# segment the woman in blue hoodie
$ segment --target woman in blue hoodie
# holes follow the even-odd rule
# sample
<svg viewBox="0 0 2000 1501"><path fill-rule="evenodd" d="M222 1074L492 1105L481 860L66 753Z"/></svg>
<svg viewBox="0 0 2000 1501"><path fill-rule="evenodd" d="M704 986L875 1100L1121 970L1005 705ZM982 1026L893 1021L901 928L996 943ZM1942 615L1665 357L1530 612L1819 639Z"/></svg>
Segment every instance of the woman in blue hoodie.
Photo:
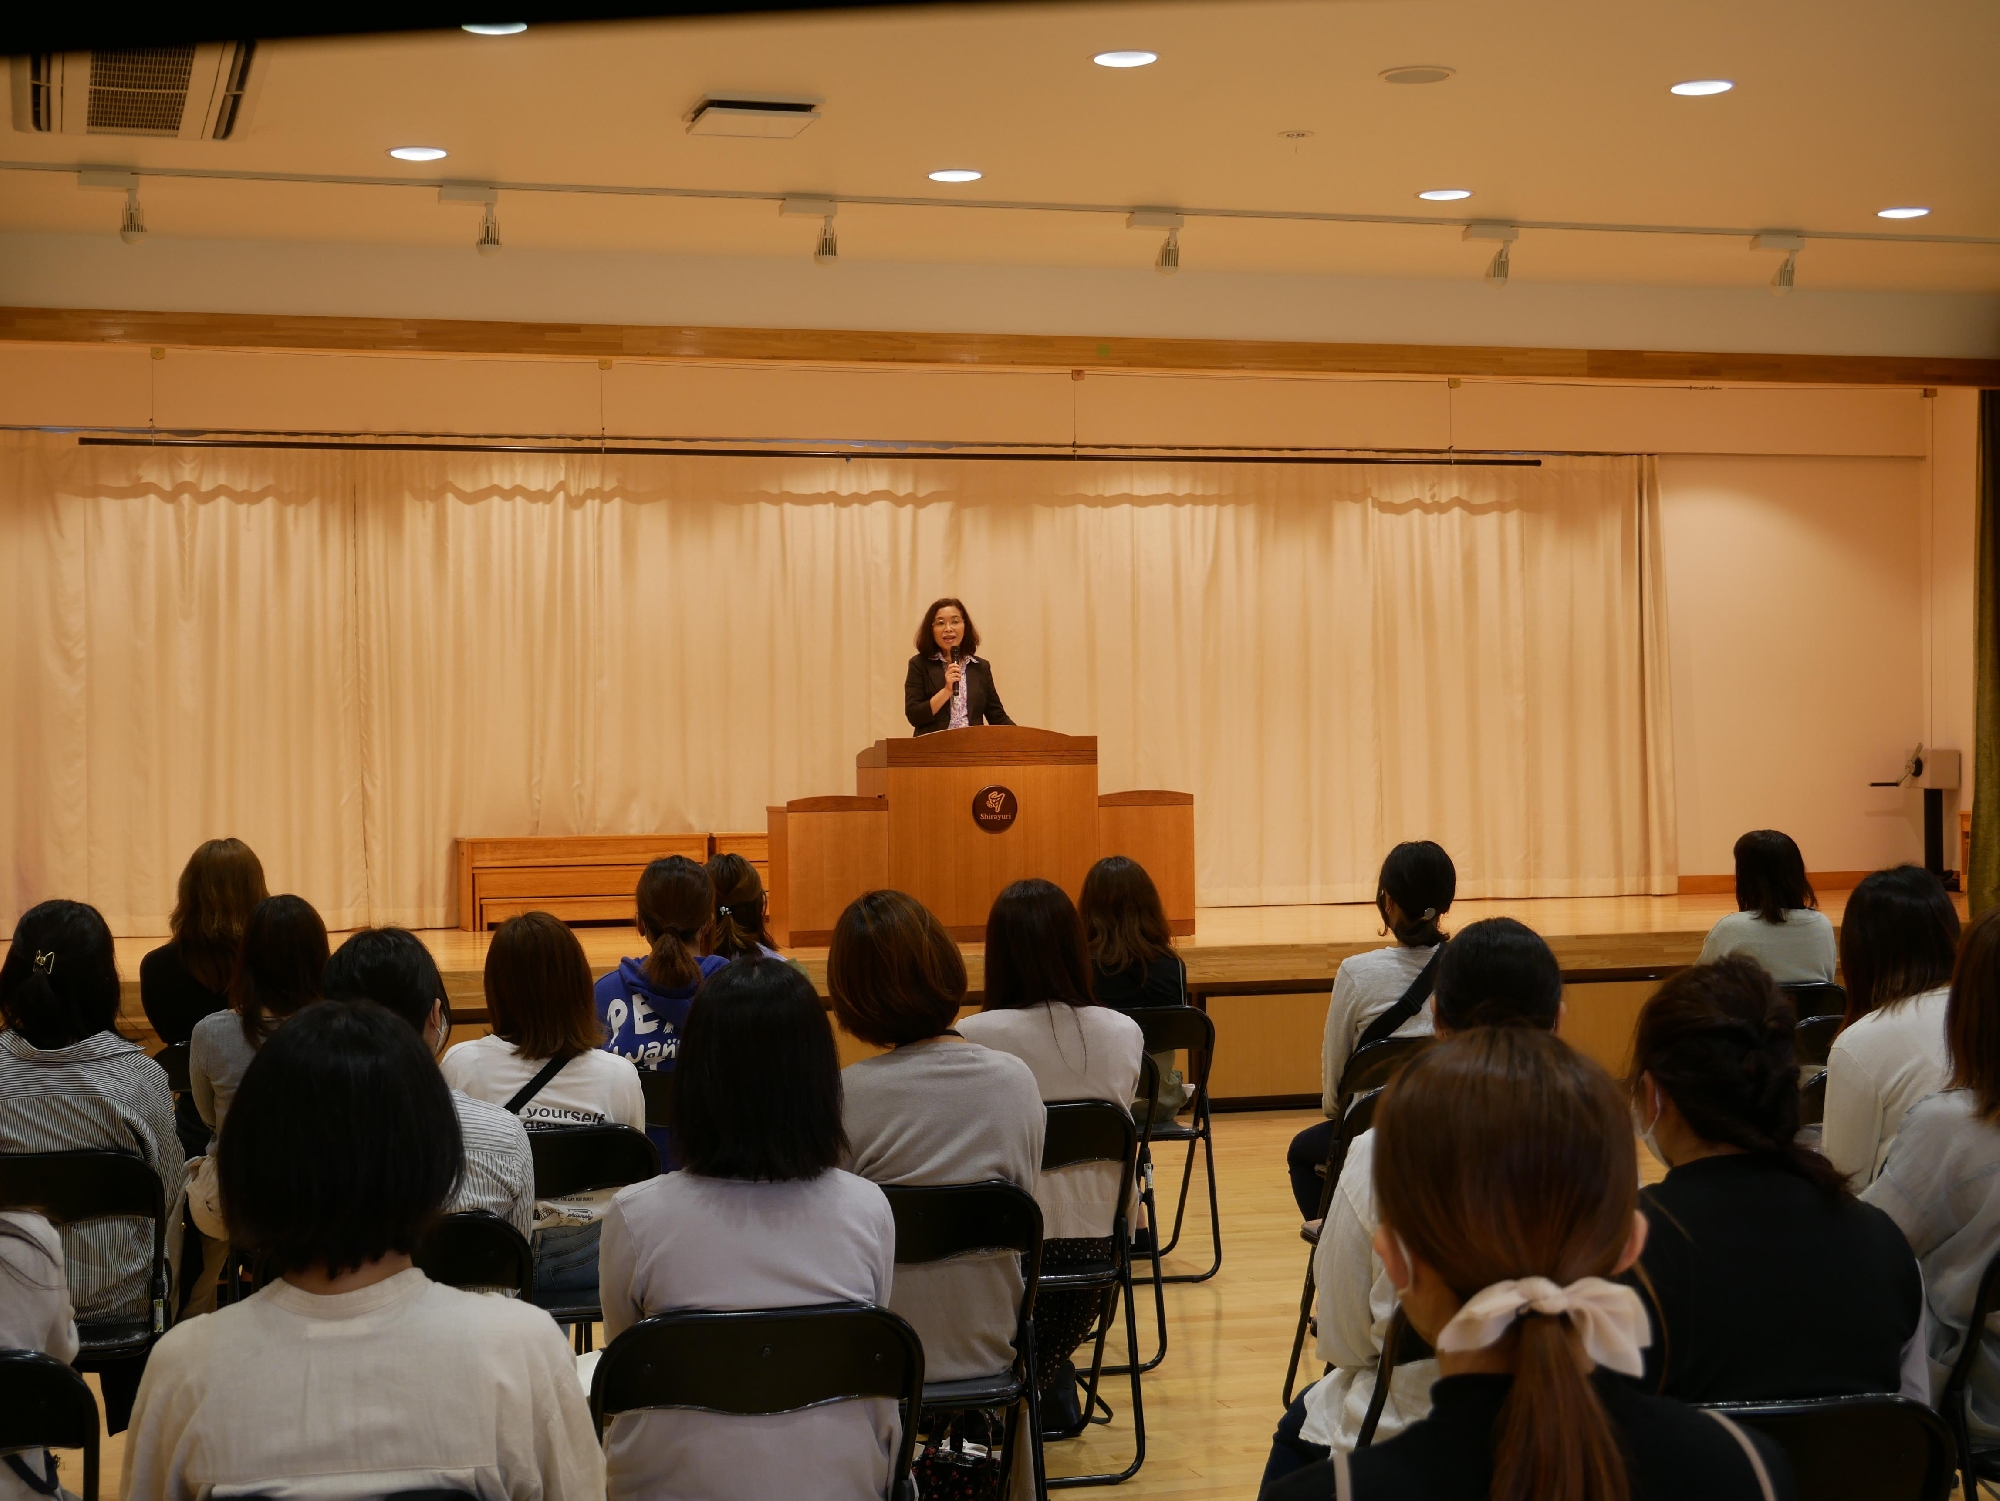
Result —
<svg viewBox="0 0 2000 1501"><path fill-rule="evenodd" d="M683 856L671 856L651 862L641 875L636 892L636 921L640 935L651 946L648 955L622 958L617 969L595 982L595 1003L607 1033L606 1050L629 1059L642 1071L672 1072L688 1012L704 979L729 961L719 956L700 956L700 939L714 916L714 887L703 866ZM647 1128L666 1165L678 1162L671 1133L664 1127Z"/></svg>

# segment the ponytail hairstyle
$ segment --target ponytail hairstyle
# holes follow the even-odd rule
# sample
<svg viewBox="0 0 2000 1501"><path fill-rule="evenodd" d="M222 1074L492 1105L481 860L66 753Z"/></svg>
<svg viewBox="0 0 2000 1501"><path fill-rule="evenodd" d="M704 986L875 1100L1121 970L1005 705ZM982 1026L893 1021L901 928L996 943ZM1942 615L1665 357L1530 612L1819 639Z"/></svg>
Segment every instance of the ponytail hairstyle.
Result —
<svg viewBox="0 0 2000 1501"><path fill-rule="evenodd" d="M254 907L243 935L242 954L230 991L230 1004L239 1016L244 1038L253 1049L261 1046L281 1022L324 994L323 977L330 954L327 933L319 914L306 899L289 893L265 898Z"/></svg>
<svg viewBox="0 0 2000 1501"><path fill-rule="evenodd" d="M764 957L763 949L777 949L768 930L764 887L753 864L738 853L720 853L711 858L704 868L714 891L715 912L703 945L706 952L727 959Z"/></svg>
<svg viewBox="0 0 2000 1501"><path fill-rule="evenodd" d="M1819 906L1806 872L1803 857L1794 839L1779 830L1753 830L1738 838L1733 848L1736 894L1739 911L1754 912L1763 922L1783 924L1786 911Z"/></svg>
<svg viewBox="0 0 2000 1501"><path fill-rule="evenodd" d="M1085 876L1078 905L1093 962L1108 975L1174 954L1169 927L1157 888L1144 867L1126 856L1114 855L1098 860Z"/></svg>
<svg viewBox="0 0 2000 1501"><path fill-rule="evenodd" d="M1444 849L1430 840L1398 843L1385 858L1378 879L1377 908L1388 925L1385 897L1393 900L1403 915L1403 923L1392 928L1398 943L1411 947L1430 947L1445 941L1437 920L1451 907L1457 886L1454 864Z"/></svg>
<svg viewBox="0 0 2000 1501"><path fill-rule="evenodd" d="M1938 877L1919 866L1904 864L1870 873L1860 881L1846 903L1839 938L1840 969L1849 995L1844 1026L1873 1011L1890 1008L1913 996L1951 981L1961 928L1959 916Z"/></svg>
<svg viewBox="0 0 2000 1501"><path fill-rule="evenodd" d="M59 899L42 902L21 915L0 972L0 1020L38 1050L59 1050L103 1032L115 1032L121 996L113 940L106 922L93 906Z"/></svg>
<svg viewBox="0 0 2000 1501"><path fill-rule="evenodd" d="M636 893L637 927L651 948L644 968L648 981L663 992L697 986L702 977L696 951L701 936L714 919L714 886L703 867L685 856L674 855L655 860L646 867L639 880Z"/></svg>
<svg viewBox="0 0 2000 1501"><path fill-rule="evenodd" d="M192 853L179 878L176 903L169 922L173 943L185 967L196 981L215 993L228 992L240 952L243 934L255 906L269 895L260 861L247 844L235 838L207 840Z"/></svg>
<svg viewBox="0 0 2000 1501"><path fill-rule="evenodd" d="M1612 1080L1595 1064L1538 1028L1514 1026L1477 1029L1441 1042L1411 1058L1385 1088L1375 1113L1375 1185L1381 1221L1463 1301L1498 1282L1541 1276L1563 1287L1585 1277L1611 1277L1632 1233L1638 1194L1634 1139L1627 1108ZM1529 1314L1522 1316L1496 1349L1513 1349L1515 1376L1494 1428L1490 1501L1629 1501L1630 1483L1619 1441L1591 1380L1579 1333L1566 1316Z"/></svg>
<svg viewBox="0 0 2000 1501"><path fill-rule="evenodd" d="M1971 1090L1981 1120L2000 1123L2000 906L1988 908L1967 930L1953 978L1945 1031L1952 1065L1950 1088Z"/></svg>
<svg viewBox="0 0 2000 1501"><path fill-rule="evenodd" d="M1644 1108L1642 1077L1648 1075L1673 1103L1697 1138L1779 1161L1830 1194L1846 1192L1846 1179L1822 1156L1795 1143L1800 1126L1799 1070L1794 1051L1795 1012L1769 975L1753 958L1735 956L1687 969L1672 977L1645 1003L1638 1018L1629 1088L1633 1102Z"/></svg>

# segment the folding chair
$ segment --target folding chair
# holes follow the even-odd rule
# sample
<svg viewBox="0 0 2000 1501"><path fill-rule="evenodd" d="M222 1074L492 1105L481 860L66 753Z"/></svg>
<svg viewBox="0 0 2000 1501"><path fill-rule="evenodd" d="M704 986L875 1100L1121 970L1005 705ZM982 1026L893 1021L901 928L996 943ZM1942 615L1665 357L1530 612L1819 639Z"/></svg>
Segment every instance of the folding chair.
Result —
<svg viewBox="0 0 2000 1501"><path fill-rule="evenodd" d="M1820 1067L1807 1072L1800 1083L1800 1121L1801 1129L1820 1126L1823 1122L1827 1076L1826 1068Z"/></svg>
<svg viewBox="0 0 2000 1501"><path fill-rule="evenodd" d="M1317 1221L1299 1232L1309 1247L1299 1313L1284 1386L1283 1403L1288 1409L1293 1400L1295 1383L1306 1337L1312 1325L1316 1284L1314 1266L1318 1240L1331 1209L1339 1174L1353 1141L1372 1127L1372 1117L1382 1089L1377 1085L1350 1098L1326 1162ZM1371 1046L1381 1047L1404 1039L1391 1039Z"/></svg>
<svg viewBox="0 0 2000 1501"><path fill-rule="evenodd" d="M529 1241L510 1223L483 1209L444 1216L423 1235L413 1261L432 1281L468 1291L499 1292L524 1299L532 1295L533 1259Z"/></svg>
<svg viewBox="0 0 2000 1501"><path fill-rule="evenodd" d="M170 1091L178 1098L191 1092L190 1069L191 1043L181 1042L166 1046L152 1057L166 1074Z"/></svg>
<svg viewBox="0 0 2000 1501"><path fill-rule="evenodd" d="M660 1167L658 1151L643 1131L619 1124L531 1130L527 1132L534 1164L534 1188L536 1199L553 1199L600 1189L620 1187L658 1177ZM603 1317L597 1301L565 1303L547 1309L558 1324L572 1328L577 1353L587 1353L593 1346L592 1326Z"/></svg>
<svg viewBox="0 0 2000 1501"><path fill-rule="evenodd" d="M1814 1018L1830 1016L1844 1016L1848 1002L1847 991L1839 984L1822 982L1780 984L1779 990L1794 1003L1796 1019L1801 1022Z"/></svg>
<svg viewBox="0 0 2000 1501"><path fill-rule="evenodd" d="M1924 1404L1896 1395L1870 1394L1776 1402L1703 1404L1744 1427L1756 1430L1785 1451L1793 1469L1797 1501L1943 1501L1952 1488L1954 1444L1947 1422Z"/></svg>
<svg viewBox="0 0 2000 1501"><path fill-rule="evenodd" d="M39 1351L0 1349L0 1453L40 1449L82 1449L84 1470L80 1501L97 1501L100 1482L100 1420L96 1399L80 1374L67 1364Z"/></svg>
<svg viewBox="0 0 2000 1501"><path fill-rule="evenodd" d="M1394 1370L1398 1366L1433 1357L1435 1352L1409 1323L1405 1312L1399 1304L1385 1332L1382 1351L1379 1356L1369 1403L1356 1439L1356 1448L1365 1448L1372 1444L1392 1383Z"/></svg>
<svg viewBox="0 0 2000 1501"><path fill-rule="evenodd" d="M1042 1214L1034 1197L1011 1183L996 1181L965 1185L939 1186L882 1186L896 1220L896 1261L898 1265L935 1263L966 1254L1001 1251L1018 1253L1023 1284L1013 1341L1014 1359L1009 1369L987 1376L924 1383L922 1407L952 1412L999 1408L1006 1410L998 1492L1003 1498L1011 1494L1009 1487L1021 1425L1021 1409L1025 1405L1031 1472L1037 1497L1046 1492L1039 1400L1036 1388L1032 1314L1041 1271Z"/></svg>
<svg viewBox="0 0 2000 1501"><path fill-rule="evenodd" d="M1970 1439L1968 1409L1970 1380L1983 1347L1988 1318L2000 1303L2000 1253L1996 1253L1984 1269L1967 1324L1967 1333L1936 1404L1952 1429L1966 1501L1978 1501L1980 1479L2000 1481L2000 1449L1975 1450Z"/></svg>
<svg viewBox="0 0 2000 1501"><path fill-rule="evenodd" d="M1824 1067L1830 1055L1830 1049L1842 1023L1842 1018L1833 1014L1808 1018L1797 1023L1795 1027L1795 1058L1801 1069Z"/></svg>
<svg viewBox="0 0 2000 1501"><path fill-rule="evenodd" d="M907 1493L918 1413L924 1396L923 1349L912 1327L887 1309L857 1304L833 1304L797 1308L732 1312L689 1311L658 1315L640 1321L614 1339L601 1357L592 1380L589 1405L601 1439L608 1419L628 1411L685 1408L739 1415L783 1414L851 1398L893 1398L903 1405L902 1435L892 1465L885 1501L899 1501Z"/></svg>
<svg viewBox="0 0 2000 1501"><path fill-rule="evenodd" d="M166 1074L170 1091L174 1098L176 1131L190 1160L206 1151L214 1134L200 1115L192 1099L190 1076L190 1043L182 1042L167 1046L152 1056Z"/></svg>
<svg viewBox="0 0 2000 1501"><path fill-rule="evenodd" d="M1219 1202L1215 1171L1209 1081L1215 1042L1215 1026L1206 1013L1189 1006L1137 1008L1127 1014L1141 1026L1147 1054L1187 1051L1194 1092L1188 1104L1190 1123L1153 1126L1150 1112L1142 1131L1140 1163L1141 1189L1156 1250L1153 1281L1201 1282L1218 1274L1222 1256ZM1176 1249L1182 1230L1197 1148L1202 1152L1207 1176L1213 1258L1208 1268L1201 1272L1161 1275L1157 1262ZM1187 1147L1172 1234L1161 1244L1154 1202L1152 1142L1184 1142Z"/></svg>
<svg viewBox="0 0 2000 1501"><path fill-rule="evenodd" d="M1112 1410L1098 1396L1107 1340L1121 1294L1127 1335L1127 1364L1119 1369L1130 1376L1135 1437L1135 1458L1124 1471L1049 1478L1048 1488L1120 1483L1138 1472L1145 1458L1145 1428L1137 1341L1127 1204L1131 1201L1136 1173L1138 1129L1124 1105L1096 1099L1049 1103L1042 1168L1045 1173L1080 1164L1100 1162L1120 1164L1120 1179L1108 1258L1042 1272L1039 1292L1066 1291L1097 1292L1101 1300L1094 1335L1092 1364L1081 1407L1088 1417L1101 1406L1108 1422Z"/></svg>
<svg viewBox="0 0 2000 1501"><path fill-rule="evenodd" d="M0 1209L33 1209L58 1225L111 1217L151 1219L153 1229L148 1312L140 1317L77 1322L81 1350L73 1365L78 1371L99 1371L122 1362L143 1358L166 1328L170 1294L166 1253L167 1219L163 1186L151 1167L134 1154L106 1149L0 1156Z"/></svg>
<svg viewBox="0 0 2000 1501"><path fill-rule="evenodd" d="M673 1070L664 1071L641 1069L639 1075L644 1099L646 1126L654 1128L671 1128L675 1125L674 1108L676 1089L676 1076Z"/></svg>
<svg viewBox="0 0 2000 1501"><path fill-rule="evenodd" d="M1348 1105L1359 1094L1381 1088L1415 1054L1432 1045L1433 1040L1430 1036L1400 1037L1391 1036L1365 1046L1352 1053L1344 1069L1336 1091L1336 1102L1340 1116L1344 1119Z"/></svg>

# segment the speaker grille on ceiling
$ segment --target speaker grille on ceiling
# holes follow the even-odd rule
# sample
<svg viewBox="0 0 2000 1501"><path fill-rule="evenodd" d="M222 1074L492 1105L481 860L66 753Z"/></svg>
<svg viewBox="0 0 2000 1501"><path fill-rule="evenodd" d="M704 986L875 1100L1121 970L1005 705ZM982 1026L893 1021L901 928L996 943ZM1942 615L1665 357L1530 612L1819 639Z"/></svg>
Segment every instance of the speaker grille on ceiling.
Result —
<svg viewBox="0 0 2000 1501"><path fill-rule="evenodd" d="M228 140L247 120L254 42L232 42L160 47L40 54L12 59L14 128L27 132Z"/></svg>
<svg viewBox="0 0 2000 1501"><path fill-rule="evenodd" d="M194 45L92 52L87 114L87 133L177 136L187 103L195 51Z"/></svg>

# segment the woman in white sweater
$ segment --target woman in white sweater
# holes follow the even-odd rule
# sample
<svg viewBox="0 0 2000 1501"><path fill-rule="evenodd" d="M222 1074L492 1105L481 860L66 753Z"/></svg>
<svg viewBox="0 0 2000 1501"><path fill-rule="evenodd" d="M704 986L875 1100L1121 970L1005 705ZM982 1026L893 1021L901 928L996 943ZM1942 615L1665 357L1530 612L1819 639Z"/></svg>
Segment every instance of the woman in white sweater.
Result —
<svg viewBox="0 0 2000 1501"><path fill-rule="evenodd" d="M1755 830L1740 836L1733 849L1738 910L1720 919L1709 932L1697 962L1707 964L1738 953L1756 959L1779 985L1834 982L1838 958L1833 925L1820 910L1798 846L1788 835L1776 830Z"/></svg>
<svg viewBox="0 0 2000 1501"><path fill-rule="evenodd" d="M494 1031L448 1051L440 1067L452 1088L515 1114L530 1131L611 1123L645 1129L645 1103L635 1064L603 1049L605 1030L594 1005L591 974L580 944L566 924L548 913L532 911L507 920L495 930L484 965L484 990ZM602 1190L536 1202L535 1300L551 1306L590 1300L597 1286L600 1224L615 1190Z"/></svg>
<svg viewBox="0 0 2000 1501"><path fill-rule="evenodd" d="M1951 1070L1945 1027L1951 976L1960 934L1959 915L1936 875L1907 864L1870 874L1857 885L1845 909L1840 936L1841 967L1848 994L1846 1021L1829 1054L1821 1150L1858 1192L1878 1175L1907 1111L1921 1098L1945 1088Z"/></svg>
<svg viewBox="0 0 2000 1501"><path fill-rule="evenodd" d="M403 1020L372 1001L325 1001L305 1008L263 1044L244 1076L223 1127L217 1173L233 1242L282 1274L251 1298L172 1328L154 1349L137 1397L121 1492L126 1501L181 1501L213 1494L280 1494L305 1501L351 1501L409 1490L444 1489L521 1501L582 1501L603 1496L604 1466L568 1342L545 1312L527 1303L434 1285L411 1261L422 1231L438 1216L463 1166L457 1109L424 1044Z"/></svg>
<svg viewBox="0 0 2000 1501"><path fill-rule="evenodd" d="M76 1358L79 1342L66 1281L60 1240L54 1227L40 1215L24 1211L0 1211L0 1349L35 1351L68 1363ZM55 1458L44 1449L0 1455L0 1501L42 1501L58 1478Z"/></svg>
<svg viewBox="0 0 2000 1501"><path fill-rule="evenodd" d="M889 1304L895 1251L895 1220L880 1188L837 1167L844 1150L838 1056L826 1012L808 980L779 959L740 959L718 972L689 1014L676 1065L675 1121L683 1169L619 1191L604 1221L602 1299L606 1335L613 1339L647 1316L685 1309L749 1310L837 1303ZM894 1401L857 1398L779 1415L739 1415L672 1409L623 1413L608 1428L609 1488L613 1501L748 1501L809 1496L827 1501L880 1501L901 1430Z"/></svg>
<svg viewBox="0 0 2000 1501"><path fill-rule="evenodd" d="M1011 884L996 899L987 922L985 954L986 1007L958 1027L967 1039L1026 1062L1044 1102L1101 1100L1129 1110L1141 1072L1144 1034L1134 1020L1094 1001L1092 969L1083 925L1067 894L1048 880L1032 879ZM1044 1216L1044 1268L1108 1256L1121 1174L1117 1164L1081 1164L1040 1175L1035 1194ZM1100 1299L1089 1293L1044 1293L1038 1297L1034 1321L1045 1434L1082 1431L1071 1356L1094 1326Z"/></svg>

